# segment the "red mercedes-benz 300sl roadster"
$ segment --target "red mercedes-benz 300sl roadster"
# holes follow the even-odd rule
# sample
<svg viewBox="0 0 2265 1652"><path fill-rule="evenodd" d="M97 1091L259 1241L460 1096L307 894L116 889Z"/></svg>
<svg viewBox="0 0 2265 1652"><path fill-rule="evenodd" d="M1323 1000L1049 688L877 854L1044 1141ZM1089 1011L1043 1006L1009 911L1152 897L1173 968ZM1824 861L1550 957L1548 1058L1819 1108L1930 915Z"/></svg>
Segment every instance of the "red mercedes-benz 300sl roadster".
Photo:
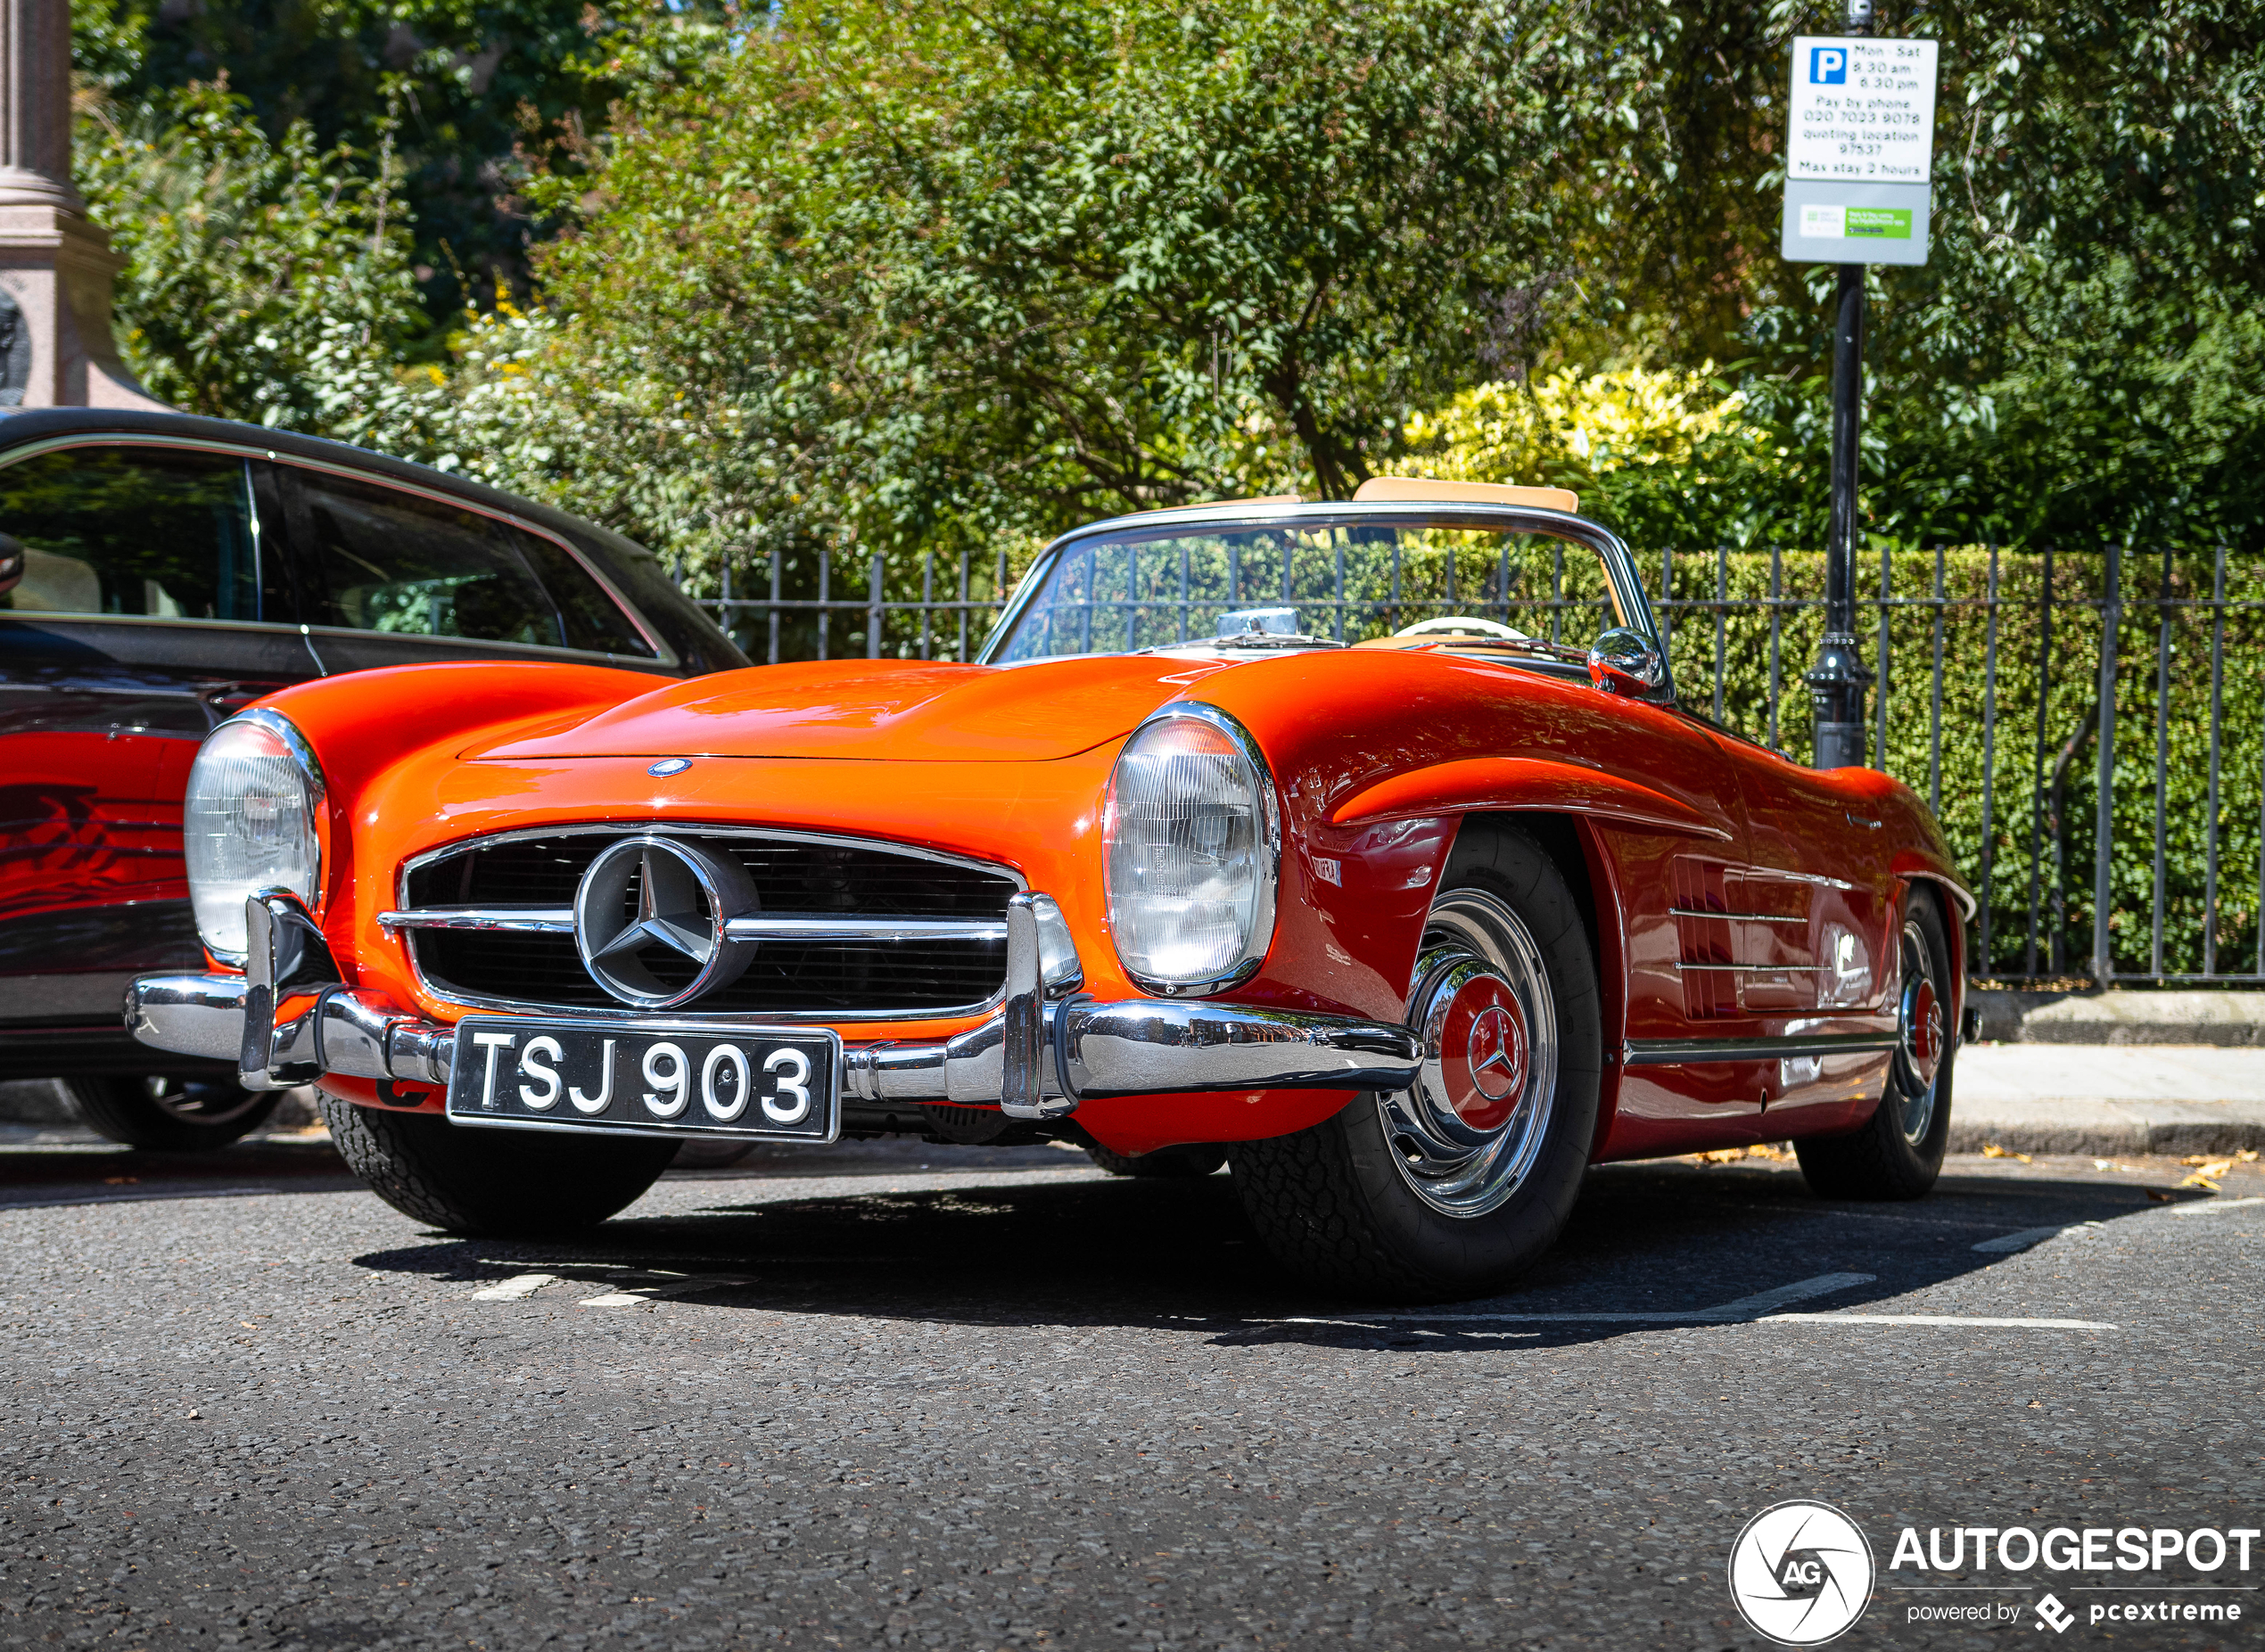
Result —
<svg viewBox="0 0 2265 1652"><path fill-rule="evenodd" d="M1840 1197L1911 1198L1932 1184L1948 1136L1969 900L1929 813L1902 784L1865 768L1816 773L1679 704L1655 619L1622 542L1548 492L1391 481L1346 503L1242 502L1116 518L1067 534L1040 555L974 664L865 659L758 668L682 682L563 663L422 665L286 688L218 727L196 759L187 806L188 866L209 971L141 977L127 1004L132 1029L158 1049L235 1057L248 1086L317 1084L339 1147L381 1196L416 1218L467 1233L555 1230L603 1220L639 1196L688 1137L811 1143L899 1131L962 1143L1073 1139L1132 1173L1209 1173L1224 1156L1255 1227L1284 1262L1333 1286L1412 1300L1498 1288L1553 1243L1592 1163L1792 1138L1813 1186Z"/></svg>

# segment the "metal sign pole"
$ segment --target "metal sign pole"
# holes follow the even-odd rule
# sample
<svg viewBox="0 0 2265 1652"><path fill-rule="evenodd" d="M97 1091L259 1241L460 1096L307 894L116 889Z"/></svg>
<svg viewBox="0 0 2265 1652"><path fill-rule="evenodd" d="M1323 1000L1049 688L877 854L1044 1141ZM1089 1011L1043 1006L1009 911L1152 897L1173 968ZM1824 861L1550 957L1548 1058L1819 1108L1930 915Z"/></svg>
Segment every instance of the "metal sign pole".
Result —
<svg viewBox="0 0 2265 1652"><path fill-rule="evenodd" d="M1855 557L1861 533L1857 507L1858 462L1862 413L1862 353L1865 314L1865 266L1855 263L1840 264L1833 346L1833 412L1830 456L1830 508L1826 550L1825 632L1816 664L1806 676L1813 698L1813 764L1821 768L1864 765L1866 756L1866 692L1873 677L1862 662L1855 632ZM1872 0L1844 0L1844 34L1868 35L1872 19Z"/></svg>

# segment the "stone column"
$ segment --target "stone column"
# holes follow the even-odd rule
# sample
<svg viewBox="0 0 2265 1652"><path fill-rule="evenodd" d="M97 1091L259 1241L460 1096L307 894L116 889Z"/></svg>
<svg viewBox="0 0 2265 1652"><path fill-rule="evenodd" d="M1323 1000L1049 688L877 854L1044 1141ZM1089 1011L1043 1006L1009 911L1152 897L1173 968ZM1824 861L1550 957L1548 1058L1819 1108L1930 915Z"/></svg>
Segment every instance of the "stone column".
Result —
<svg viewBox="0 0 2265 1652"><path fill-rule="evenodd" d="M111 325L111 284L123 261L110 247L107 233L92 220L70 178L70 25L69 0L0 0L0 409L66 406L163 409L133 378L118 357Z"/></svg>

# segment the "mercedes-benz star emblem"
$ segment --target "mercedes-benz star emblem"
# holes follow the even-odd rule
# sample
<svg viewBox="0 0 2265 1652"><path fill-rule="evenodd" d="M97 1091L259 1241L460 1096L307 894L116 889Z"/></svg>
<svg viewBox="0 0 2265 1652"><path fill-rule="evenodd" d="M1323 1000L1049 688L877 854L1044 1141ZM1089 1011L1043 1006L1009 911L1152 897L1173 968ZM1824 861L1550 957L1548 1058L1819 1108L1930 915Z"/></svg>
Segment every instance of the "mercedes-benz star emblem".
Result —
<svg viewBox="0 0 2265 1652"><path fill-rule="evenodd" d="M576 941L583 963L593 979L616 999L637 1008L677 1008L728 983L745 969L755 944L729 938L729 919L756 911L760 901L744 869L737 862L688 842L659 835L641 835L616 841L594 860L581 881L574 905Z"/></svg>

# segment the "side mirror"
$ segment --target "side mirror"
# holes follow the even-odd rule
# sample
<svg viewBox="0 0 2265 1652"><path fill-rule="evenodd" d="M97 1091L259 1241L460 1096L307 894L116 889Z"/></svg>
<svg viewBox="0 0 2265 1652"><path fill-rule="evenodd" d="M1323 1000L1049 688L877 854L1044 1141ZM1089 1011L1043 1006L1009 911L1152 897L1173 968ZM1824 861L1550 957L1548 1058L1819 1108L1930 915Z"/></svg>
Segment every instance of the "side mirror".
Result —
<svg viewBox="0 0 2265 1652"><path fill-rule="evenodd" d="M0 532L0 596L4 596L21 583L27 570L28 558L23 545L12 536Z"/></svg>
<svg viewBox="0 0 2265 1652"><path fill-rule="evenodd" d="M1653 699L1667 684L1666 660L1651 638L1631 629L1615 628L1604 631L1591 646L1586 662L1594 686L1605 693L1641 699Z"/></svg>

